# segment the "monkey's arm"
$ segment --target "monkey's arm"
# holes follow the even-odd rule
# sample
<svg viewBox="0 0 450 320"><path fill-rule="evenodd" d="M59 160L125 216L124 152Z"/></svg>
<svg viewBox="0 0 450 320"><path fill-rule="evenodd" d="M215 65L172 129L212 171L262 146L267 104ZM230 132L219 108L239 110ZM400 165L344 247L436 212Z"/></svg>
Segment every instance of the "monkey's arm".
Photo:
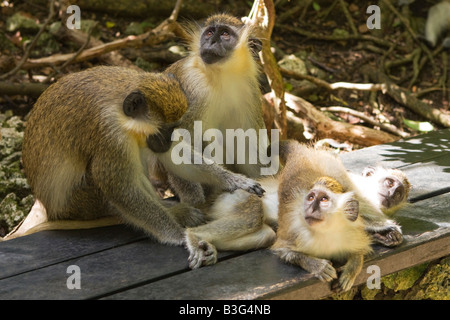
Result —
<svg viewBox="0 0 450 320"><path fill-rule="evenodd" d="M173 158L178 156L173 150L173 144L168 152L160 153L155 154L167 171L179 177L188 181L204 184L213 185L222 190L232 192L238 189L242 189L255 194L260 197L264 194L264 190L259 183L243 175L234 173L215 163L212 160L205 157L200 153L193 149L191 145L186 143L185 141L181 141L180 144L183 144L183 150L189 150L188 155L183 155L183 159L174 163Z"/></svg>
<svg viewBox="0 0 450 320"><path fill-rule="evenodd" d="M385 246L390 247L396 246L402 243L403 237L401 229L399 225L394 221L389 219L378 209L374 207L371 203L367 201L360 201L360 215L364 222L365 226L365 230L371 235L373 240Z"/></svg>
<svg viewBox="0 0 450 320"><path fill-rule="evenodd" d="M322 281L328 282L332 280L337 278L337 274L335 269L329 260L317 258L313 257L286 247L279 247L271 249L279 256L281 260L287 263L297 265L312 274L318 278Z"/></svg>

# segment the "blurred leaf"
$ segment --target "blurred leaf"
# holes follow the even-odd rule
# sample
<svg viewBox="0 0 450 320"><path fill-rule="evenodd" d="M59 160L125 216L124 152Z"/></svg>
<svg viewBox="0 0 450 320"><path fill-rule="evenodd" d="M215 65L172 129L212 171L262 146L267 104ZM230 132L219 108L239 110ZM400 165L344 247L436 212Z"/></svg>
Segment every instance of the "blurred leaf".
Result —
<svg viewBox="0 0 450 320"><path fill-rule="evenodd" d="M291 92L293 88L292 84L288 82L286 82L284 83L285 89L286 91Z"/></svg>
<svg viewBox="0 0 450 320"><path fill-rule="evenodd" d="M313 7L315 11L320 11L320 9L321 9L319 4L318 3L314 1L312 4Z"/></svg>
<svg viewBox="0 0 450 320"><path fill-rule="evenodd" d="M113 28L115 25L115 23L113 22L107 21L105 24L107 28Z"/></svg>
<svg viewBox="0 0 450 320"><path fill-rule="evenodd" d="M422 122L405 119L403 119L403 123L410 128L418 131L425 132L432 131L434 128L432 124L428 122Z"/></svg>

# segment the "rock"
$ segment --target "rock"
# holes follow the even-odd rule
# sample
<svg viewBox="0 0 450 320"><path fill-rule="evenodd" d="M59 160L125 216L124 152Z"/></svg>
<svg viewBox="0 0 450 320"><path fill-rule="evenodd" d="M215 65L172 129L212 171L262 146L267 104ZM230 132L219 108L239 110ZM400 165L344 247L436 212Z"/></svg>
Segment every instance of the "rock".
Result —
<svg viewBox="0 0 450 320"><path fill-rule="evenodd" d="M408 289L412 287L417 280L421 277L428 265L428 262L420 265L400 271L396 273L389 275L382 278L382 282L386 288L394 290L396 292Z"/></svg>
<svg viewBox="0 0 450 320"><path fill-rule="evenodd" d="M8 32L12 32L20 30L20 31L30 33L35 33L39 31L40 27L40 26L36 21L36 19L27 16L25 13L21 12L17 12L12 16L7 19L6 24L6 29Z"/></svg>
<svg viewBox="0 0 450 320"><path fill-rule="evenodd" d="M294 55L288 55L290 56L285 56L283 59L278 62L278 65L283 68L300 74L305 75L307 74L307 70L305 64L302 59L301 59Z"/></svg>
<svg viewBox="0 0 450 320"><path fill-rule="evenodd" d="M433 266L427 271L423 278L418 285L419 289L411 298L417 300L421 299L442 300L450 300L450 257L446 257L440 261L440 263Z"/></svg>
<svg viewBox="0 0 450 320"><path fill-rule="evenodd" d="M13 116L12 112L8 111L0 115L0 124L2 137L0 141L0 228L2 233L8 233L21 220L28 214L33 204L34 200L29 186L20 165L22 144L23 140L23 132L25 124L20 117Z"/></svg>
<svg viewBox="0 0 450 320"><path fill-rule="evenodd" d="M125 35L139 35L143 33L144 33L144 29L140 23L136 22L131 22L127 27L125 31L124 32Z"/></svg>

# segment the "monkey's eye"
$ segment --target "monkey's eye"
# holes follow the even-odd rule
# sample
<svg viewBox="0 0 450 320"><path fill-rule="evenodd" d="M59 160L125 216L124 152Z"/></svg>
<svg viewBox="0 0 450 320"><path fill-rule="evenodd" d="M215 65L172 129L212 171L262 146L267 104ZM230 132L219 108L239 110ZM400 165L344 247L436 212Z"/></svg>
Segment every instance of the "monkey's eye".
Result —
<svg viewBox="0 0 450 320"><path fill-rule="evenodd" d="M329 200L329 198L325 196L321 198L320 201L323 202L328 202Z"/></svg>
<svg viewBox="0 0 450 320"><path fill-rule="evenodd" d="M205 38L209 38L214 35L214 31L212 30L211 30L207 31L207 32L205 36L207 37Z"/></svg>
<svg viewBox="0 0 450 320"><path fill-rule="evenodd" d="M385 184L388 188L392 188L394 185L394 180L389 178L386 178L385 180Z"/></svg>
<svg viewBox="0 0 450 320"><path fill-rule="evenodd" d="M369 166L369 167L364 168L362 175L366 177L370 177L370 176L374 175L375 171L375 168Z"/></svg>
<svg viewBox="0 0 450 320"><path fill-rule="evenodd" d="M229 32L225 31L224 30L221 34L221 37L226 40L229 40L230 39L230 35Z"/></svg>
<svg viewBox="0 0 450 320"><path fill-rule="evenodd" d="M311 202L312 201L316 198L315 197L313 194L311 194L307 196L307 201Z"/></svg>

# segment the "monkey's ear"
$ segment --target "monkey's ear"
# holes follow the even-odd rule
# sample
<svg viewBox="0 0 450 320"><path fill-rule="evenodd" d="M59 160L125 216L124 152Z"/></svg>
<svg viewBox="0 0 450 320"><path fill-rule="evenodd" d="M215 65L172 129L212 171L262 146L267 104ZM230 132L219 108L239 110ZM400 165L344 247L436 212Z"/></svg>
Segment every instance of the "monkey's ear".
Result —
<svg viewBox="0 0 450 320"><path fill-rule="evenodd" d="M371 176L375 173L376 169L375 167L369 166L363 169L362 175L365 177Z"/></svg>
<svg viewBox="0 0 450 320"><path fill-rule="evenodd" d="M138 90L132 92L124 99L123 106L123 110L125 114L126 115L130 117L135 118L146 114L148 110L148 107L144 96L143 93Z"/></svg>
<svg viewBox="0 0 450 320"><path fill-rule="evenodd" d="M356 200L352 198L348 199L350 200L347 200L344 206L344 213L346 218L350 221L355 221L357 218L359 214L359 202Z"/></svg>
<svg viewBox="0 0 450 320"><path fill-rule="evenodd" d="M262 43L259 39L253 38L249 38L248 43L251 50L254 56L257 57L259 52L262 50Z"/></svg>

